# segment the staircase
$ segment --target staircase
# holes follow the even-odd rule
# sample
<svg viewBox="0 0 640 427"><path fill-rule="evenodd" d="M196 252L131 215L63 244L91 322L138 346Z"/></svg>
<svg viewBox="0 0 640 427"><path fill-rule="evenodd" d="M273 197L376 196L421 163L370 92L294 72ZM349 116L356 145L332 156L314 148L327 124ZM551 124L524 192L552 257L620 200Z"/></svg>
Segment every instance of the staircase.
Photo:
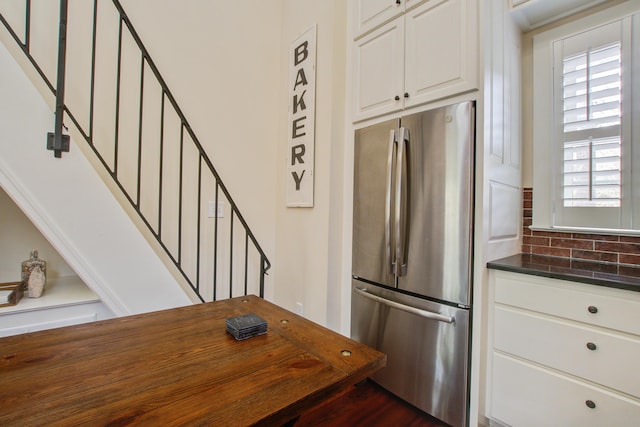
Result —
<svg viewBox="0 0 640 427"><path fill-rule="evenodd" d="M59 130L46 142L55 149L52 153L44 151L45 129L14 131L28 133L34 147L14 155L15 147L0 148L0 183L50 240L59 235L57 247L65 258L77 261L69 263L106 302L113 301L116 313L139 311L113 292L119 285L133 293L172 295L162 286L157 288L139 281L160 283L179 282L188 292L189 298L172 296L173 305L185 304L188 300L207 301L252 293L264 296L264 279L270 264L130 21L118 0L104 0L89 2L6 0L0 6L0 38L22 69L23 81L28 74L33 86L26 92L40 92L42 106L26 108L29 115L42 114L41 122L51 125L53 105L57 106L55 117ZM83 234L72 232L81 222L104 231L101 236L113 240L102 244L103 254L77 243ZM99 207L98 211L84 213L81 221L65 223L64 214L55 220L45 218L60 205L75 205L75 209ZM108 268L92 267L98 264L132 265L123 271L138 270L140 277L105 278ZM47 200L49 192L61 192L73 196L62 203L58 200ZM70 136L72 149L67 153L59 143L67 137L59 133L64 128ZM29 171L23 159L38 158L38 167ZM101 195L100 201L84 199L90 194ZM27 186L28 174L41 176ZM164 271L162 278L147 279L158 271ZM118 209L129 226L120 225ZM124 237L138 235L137 243L130 242ZM62 48L51 45L51 34ZM155 265L142 266L151 257ZM16 106L2 105L3 109L12 110ZM84 200L72 203L81 193ZM78 188L89 182L92 188ZM123 227L120 233L110 229ZM49 187L47 192L37 187ZM113 263L118 258L123 264Z"/></svg>

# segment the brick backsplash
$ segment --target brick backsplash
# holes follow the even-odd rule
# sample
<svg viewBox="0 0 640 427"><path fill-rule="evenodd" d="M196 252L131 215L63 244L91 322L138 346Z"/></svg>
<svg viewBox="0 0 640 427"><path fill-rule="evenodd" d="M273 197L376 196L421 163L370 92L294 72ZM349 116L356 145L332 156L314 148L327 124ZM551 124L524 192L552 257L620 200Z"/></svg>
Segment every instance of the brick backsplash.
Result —
<svg viewBox="0 0 640 427"><path fill-rule="evenodd" d="M527 253L571 258L637 266L640 265L640 237L564 232L542 231L534 231L529 228L532 222L533 193L531 188L523 188L523 239L522 252Z"/></svg>

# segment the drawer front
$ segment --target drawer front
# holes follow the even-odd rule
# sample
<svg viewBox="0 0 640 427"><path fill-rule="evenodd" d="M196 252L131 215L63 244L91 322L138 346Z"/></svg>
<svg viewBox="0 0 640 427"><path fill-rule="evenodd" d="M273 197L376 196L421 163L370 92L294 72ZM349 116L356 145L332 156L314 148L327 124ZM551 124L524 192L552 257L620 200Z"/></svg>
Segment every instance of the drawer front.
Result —
<svg viewBox="0 0 640 427"><path fill-rule="evenodd" d="M565 318L629 333L640 335L640 293L597 286L507 272L495 271L495 298L496 302Z"/></svg>
<svg viewBox="0 0 640 427"><path fill-rule="evenodd" d="M640 371L632 368L640 358L640 339L558 319L506 307L496 306L495 311L494 338L494 348L586 379L593 382L636 396L640 397Z"/></svg>
<svg viewBox="0 0 640 427"><path fill-rule="evenodd" d="M524 427L556 426L561 427L573 426L590 427L614 426L618 427L637 426L640 419L640 402L589 385L503 355L494 353L493 370L491 416L502 423L513 426ZM593 408L587 407L587 402L593 403Z"/></svg>

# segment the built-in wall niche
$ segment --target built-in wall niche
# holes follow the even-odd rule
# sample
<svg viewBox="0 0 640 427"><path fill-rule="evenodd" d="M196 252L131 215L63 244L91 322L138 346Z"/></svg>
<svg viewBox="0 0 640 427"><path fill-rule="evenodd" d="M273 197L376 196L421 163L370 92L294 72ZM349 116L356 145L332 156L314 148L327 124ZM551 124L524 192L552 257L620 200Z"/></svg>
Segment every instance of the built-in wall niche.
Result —
<svg viewBox="0 0 640 427"><path fill-rule="evenodd" d="M14 202L4 190L0 187L0 282L19 281L21 276L21 262L28 259L32 250L37 248L39 257L47 262L47 279L51 279L77 275L56 250L39 231L36 227Z"/></svg>
<svg viewBox="0 0 640 427"><path fill-rule="evenodd" d="M46 285L43 295L38 298L23 297L16 305L0 307L0 337L90 322L114 317L113 313L102 303L97 295L77 276L75 272L2 188L0 188L0 283L21 281L21 262L28 259L33 249L37 249L39 257L47 262L46 271Z"/></svg>

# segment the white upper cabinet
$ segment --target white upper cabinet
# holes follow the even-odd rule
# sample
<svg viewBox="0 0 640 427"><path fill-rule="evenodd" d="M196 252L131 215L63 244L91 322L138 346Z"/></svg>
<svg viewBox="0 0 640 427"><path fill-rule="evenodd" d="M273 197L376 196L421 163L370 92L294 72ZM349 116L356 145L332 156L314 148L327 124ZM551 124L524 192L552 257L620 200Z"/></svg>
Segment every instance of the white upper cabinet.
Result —
<svg viewBox="0 0 640 427"><path fill-rule="evenodd" d="M354 52L355 79L354 81L356 113L356 120L379 115L399 110L404 106L401 98L404 92L404 19L397 19L356 41Z"/></svg>
<svg viewBox="0 0 640 427"><path fill-rule="evenodd" d="M416 7L358 39L354 43L354 120L358 121L473 90L478 88L477 66L478 58L478 47L477 0L429 0ZM406 3L406 9L419 2L414 0ZM360 7L365 0L358 0Z"/></svg>
<svg viewBox="0 0 640 427"><path fill-rule="evenodd" d="M405 92L409 95L405 101L405 107L421 104L433 100L472 90L477 88L477 16L474 6L476 1L454 0L432 0L426 4L407 13L405 24Z"/></svg>
<svg viewBox="0 0 640 427"><path fill-rule="evenodd" d="M398 16L403 13L405 9L403 0L356 0L355 13L355 37L361 36L376 27Z"/></svg>

